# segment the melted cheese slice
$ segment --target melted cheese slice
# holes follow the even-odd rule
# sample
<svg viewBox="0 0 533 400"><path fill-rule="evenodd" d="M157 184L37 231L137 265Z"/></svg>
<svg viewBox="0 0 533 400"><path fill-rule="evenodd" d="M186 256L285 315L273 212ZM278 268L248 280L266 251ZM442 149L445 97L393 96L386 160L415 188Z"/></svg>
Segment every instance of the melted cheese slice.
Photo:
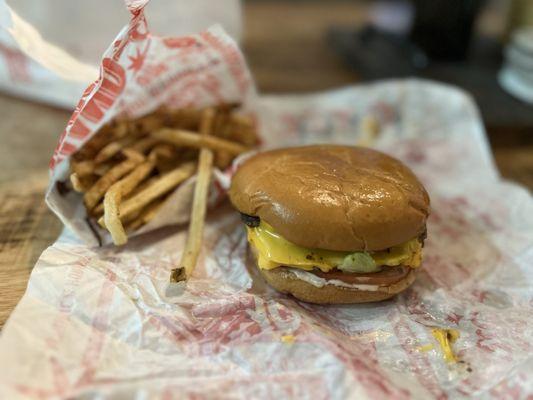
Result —
<svg viewBox="0 0 533 400"><path fill-rule="evenodd" d="M268 270L282 266L289 266L309 271L316 267L325 273L342 264L344 258L353 253L318 249L311 249L299 246L285 239L274 231L272 227L261 220L260 226L253 228L247 227L249 243L256 250L259 268ZM419 240L415 238L403 244L392 247L387 250L367 253L374 259L377 266L392 266L403 265L415 268L421 264L422 248Z"/></svg>

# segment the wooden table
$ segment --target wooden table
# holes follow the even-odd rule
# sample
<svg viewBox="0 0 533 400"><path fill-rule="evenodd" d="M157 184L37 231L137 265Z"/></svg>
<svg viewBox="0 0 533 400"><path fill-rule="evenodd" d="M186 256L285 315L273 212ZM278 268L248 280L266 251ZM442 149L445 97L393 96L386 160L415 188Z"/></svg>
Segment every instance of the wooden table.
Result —
<svg viewBox="0 0 533 400"><path fill-rule="evenodd" d="M40 253L55 240L61 229L61 224L43 203L43 195L47 182L47 164L58 137L71 113L0 94L0 313L1 327L24 292L29 274ZM291 3L272 2L254 2L245 4L245 32L244 49L260 90L264 92L299 92L321 90L358 82L358 75L346 67L325 43L325 32L332 25L362 24L365 18L366 6L350 2L339 2L332 6L331 2L298 2ZM521 182L533 190L533 143L531 139L531 126L489 126L496 161L504 177Z"/></svg>

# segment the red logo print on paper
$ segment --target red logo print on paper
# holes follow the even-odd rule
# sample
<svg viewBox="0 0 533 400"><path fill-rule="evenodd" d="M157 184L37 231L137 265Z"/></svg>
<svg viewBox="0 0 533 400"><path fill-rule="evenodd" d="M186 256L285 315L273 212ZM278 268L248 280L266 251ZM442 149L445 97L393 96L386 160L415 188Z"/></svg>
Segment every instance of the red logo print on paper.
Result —
<svg viewBox="0 0 533 400"><path fill-rule="evenodd" d="M72 140L83 140L91 131L90 125L95 125L103 119L105 112L111 108L123 90L125 85L125 71L117 62L109 58L104 58L102 62L102 74L99 82L91 84L85 91L62 136L58 146L50 163L51 170L60 162L75 151L76 147ZM93 93L92 97L89 95Z"/></svg>
<svg viewBox="0 0 533 400"><path fill-rule="evenodd" d="M4 45L0 43L0 54L4 59L7 66L10 79L16 82L29 82L31 79L29 72L28 64L28 60L26 55L17 49L11 48Z"/></svg>

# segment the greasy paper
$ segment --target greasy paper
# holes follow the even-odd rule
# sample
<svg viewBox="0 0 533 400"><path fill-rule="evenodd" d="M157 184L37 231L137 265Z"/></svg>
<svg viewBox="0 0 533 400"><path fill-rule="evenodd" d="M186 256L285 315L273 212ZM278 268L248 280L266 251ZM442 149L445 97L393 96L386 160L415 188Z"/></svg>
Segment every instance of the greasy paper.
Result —
<svg viewBox="0 0 533 400"><path fill-rule="evenodd" d="M308 143L356 143L362 118L370 115L378 121L381 129L374 146L406 162L423 181L432 199L423 267L412 287L392 300L373 304L322 306L303 303L271 290L254 269L241 222L236 212L226 203L209 214L199 266L189 284L168 284L169 272L180 258L186 230L171 227L135 237L123 248L89 248L66 230L55 244L43 253L31 275L28 290L3 329L0 339L0 398L275 398L439 399L450 398L530 398L533 394L533 202L527 190L499 179L476 108L469 96L454 88L424 81L406 80L361 86L315 95L259 98L257 110L267 147ZM458 330L459 337L452 347L459 361L448 363L432 332L434 328Z"/></svg>
<svg viewBox="0 0 533 400"><path fill-rule="evenodd" d="M121 31L103 55L98 79L87 87L58 142L50 163L51 180L46 195L46 203L70 230L88 245L94 246L103 238L104 242L110 242L110 236L96 224L89 225L81 194L73 191L65 195L56 184L69 180L69 158L104 125L116 117L133 118L145 115L162 106L170 109L188 107L202 107L227 103L242 103L241 113L251 108L255 94L254 86L242 53L233 39L218 25L197 34L180 37L162 37L151 33L144 11L147 0L138 1L128 0L128 7L131 13L131 21ZM155 218L134 234L150 231L170 224L182 224L188 221L189 213L187 206L190 202L195 177L192 177L174 190L159 210ZM215 170L209 206L215 205L227 187L228 179L222 171ZM100 231L97 237L94 233L95 229Z"/></svg>

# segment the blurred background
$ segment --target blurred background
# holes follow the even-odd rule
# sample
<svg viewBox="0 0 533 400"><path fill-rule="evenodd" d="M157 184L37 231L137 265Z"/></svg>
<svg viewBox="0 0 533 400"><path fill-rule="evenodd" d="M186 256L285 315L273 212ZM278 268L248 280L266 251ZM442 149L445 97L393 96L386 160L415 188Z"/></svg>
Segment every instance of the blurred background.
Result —
<svg viewBox="0 0 533 400"><path fill-rule="evenodd" d="M533 0L221 0L215 1L152 0L146 13L153 31L163 34L180 34L198 31L218 21L240 42L260 91L264 93L306 93L383 79L417 76L457 85L470 93L478 104L487 130L497 165L504 177L533 188ZM3 301L13 302L8 291L15 290L17 299L38 254L55 239L61 228L60 223L44 205L43 195L47 182L48 161L83 87L96 76L99 57L130 17L122 0L67 1L63 0L7 0L20 17L32 24L19 26L34 36L25 46L29 48L42 38L57 45L75 57L84 73L70 88L69 101L59 104L55 87L44 85L37 96L27 89L28 78L22 54L9 45L0 45L0 252L0 289L4 294L0 299L0 315ZM10 38L5 26L0 32L0 39Z"/></svg>
<svg viewBox="0 0 533 400"><path fill-rule="evenodd" d="M197 31L219 21L241 44L261 93L305 93L381 79L416 76L458 85L473 95L480 109L502 175L533 188L533 0L335 0L232 0L210 1L154 0L148 5L147 14L152 31L162 34L183 34ZM8 3L22 18L32 24L45 40L57 45L86 65L87 79L71 89L71 108L79 92L96 72L100 56L129 17L122 0L96 0L89 2L66 2L62 0L16 0ZM3 117L0 122L3 168L0 173L0 180L12 178L14 174L24 176L29 168L44 169L48 158L68 116L66 112L2 96L0 102ZM4 46L0 51L10 62L10 92L17 92L17 82L23 83L24 77L17 65L17 58ZM29 109L34 118L42 118L41 123L25 126ZM36 136L43 139L37 143L27 143L26 138ZM11 135L22 129L26 131L26 135Z"/></svg>

